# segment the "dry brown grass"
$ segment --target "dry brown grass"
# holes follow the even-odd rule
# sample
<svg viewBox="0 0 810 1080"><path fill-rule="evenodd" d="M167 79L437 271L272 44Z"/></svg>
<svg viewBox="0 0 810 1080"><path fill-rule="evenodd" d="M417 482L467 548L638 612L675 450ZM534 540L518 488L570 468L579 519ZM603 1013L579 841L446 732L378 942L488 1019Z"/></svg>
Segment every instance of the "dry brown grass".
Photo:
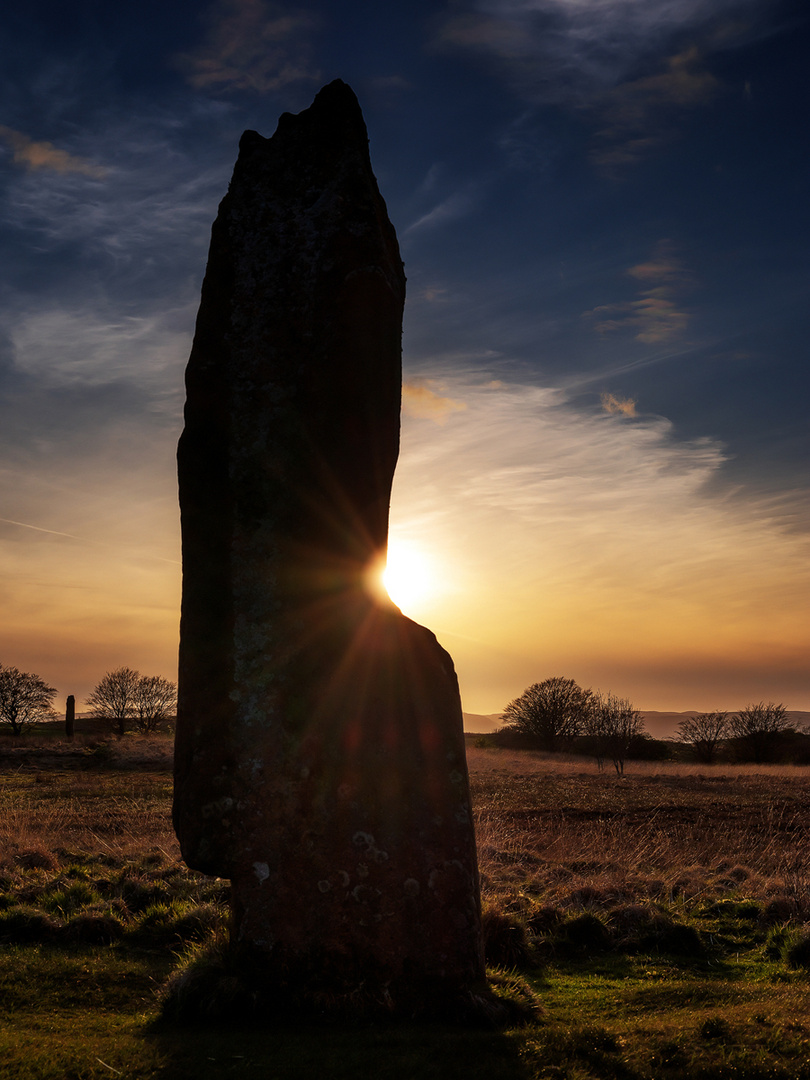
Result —
<svg viewBox="0 0 810 1080"><path fill-rule="evenodd" d="M687 900L745 895L798 915L810 915L810 771L807 767L662 765L658 763L631 763L624 777L599 772L581 760L550 758L546 755L471 748L468 752L476 817L484 899L499 906L524 906L528 898L557 906L604 907L654 900Z"/></svg>
<svg viewBox="0 0 810 1080"><path fill-rule="evenodd" d="M810 767L630 763L623 778L581 759L469 747L468 758L472 783L484 901L504 909L524 907L528 903L581 908L744 895L796 916L810 917ZM159 852L169 864L180 859L171 821L171 741L158 735L83 745L29 740L4 749L0 777L0 867L27 857L60 860L67 851L124 858Z"/></svg>
<svg viewBox="0 0 810 1080"><path fill-rule="evenodd" d="M86 855L108 855L117 859L137 858L147 853L161 853L168 863L179 861L179 847L170 821L171 777L167 774L106 771L16 773L0 777L0 867L42 857L45 865L62 860L71 853Z"/></svg>

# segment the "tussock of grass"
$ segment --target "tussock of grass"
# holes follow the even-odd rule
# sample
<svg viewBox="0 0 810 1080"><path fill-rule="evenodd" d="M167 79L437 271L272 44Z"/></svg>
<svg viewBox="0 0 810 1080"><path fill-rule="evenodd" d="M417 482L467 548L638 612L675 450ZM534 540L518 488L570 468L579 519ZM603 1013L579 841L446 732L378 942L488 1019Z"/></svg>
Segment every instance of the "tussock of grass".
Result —
<svg viewBox="0 0 810 1080"><path fill-rule="evenodd" d="M563 947L567 947L567 951L583 951L590 955L606 951L611 947L612 941L610 933L602 920L592 913L584 912L564 922L561 929L560 942Z"/></svg>
<svg viewBox="0 0 810 1080"><path fill-rule="evenodd" d="M483 913L482 920L485 956L488 963L500 967L524 970L528 967L534 966L527 929L523 922L515 917L492 908L486 908Z"/></svg>
<svg viewBox="0 0 810 1080"><path fill-rule="evenodd" d="M32 906L23 904L11 906L0 914L0 943L36 943L56 941L64 926L61 920L53 917Z"/></svg>
<svg viewBox="0 0 810 1080"><path fill-rule="evenodd" d="M255 1015L258 994L249 990L232 961L232 954L225 936L212 937L187 951L160 992L160 1015L162 1020L187 1025L204 1024L213 1022L221 1024L250 1020Z"/></svg>
<svg viewBox="0 0 810 1080"><path fill-rule="evenodd" d="M801 933L787 948L784 954L784 958L789 966L793 968L810 969L810 929L804 929Z"/></svg>
<svg viewBox="0 0 810 1080"><path fill-rule="evenodd" d="M70 919L64 927L66 940L75 943L98 944L111 944L121 938L124 933L124 926L119 918L108 912L101 912L85 911Z"/></svg>
<svg viewBox="0 0 810 1080"><path fill-rule="evenodd" d="M75 852L59 866L49 870L37 865L29 868L17 861L0 877L0 943L43 943L64 947L83 945L109 945L127 940L141 948L177 950L224 927L227 915L223 902L226 890L222 884L192 873L180 865L165 866L152 855L131 865L105 861L106 875L101 876L99 863L91 858L84 861Z"/></svg>

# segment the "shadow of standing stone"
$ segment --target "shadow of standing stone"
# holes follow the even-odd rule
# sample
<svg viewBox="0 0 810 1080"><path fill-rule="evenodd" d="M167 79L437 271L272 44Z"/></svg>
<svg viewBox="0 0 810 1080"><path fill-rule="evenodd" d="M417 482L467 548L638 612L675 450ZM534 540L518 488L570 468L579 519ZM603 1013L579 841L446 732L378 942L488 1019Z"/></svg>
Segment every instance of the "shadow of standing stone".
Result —
<svg viewBox="0 0 810 1080"><path fill-rule="evenodd" d="M187 399L178 459L183 548L183 587L173 821L188 865L232 880L232 948L258 980L299 998L365 993L413 1013L416 1000L439 1003L475 995L485 985L477 866L457 680L451 659L432 635L369 590L369 568L386 546L390 492L398 452L401 385L401 325L406 284L395 234L371 169L363 115L351 89L339 80L322 89L309 109L297 115L284 114L272 139L245 132L231 183L214 224L193 348L186 373Z"/></svg>

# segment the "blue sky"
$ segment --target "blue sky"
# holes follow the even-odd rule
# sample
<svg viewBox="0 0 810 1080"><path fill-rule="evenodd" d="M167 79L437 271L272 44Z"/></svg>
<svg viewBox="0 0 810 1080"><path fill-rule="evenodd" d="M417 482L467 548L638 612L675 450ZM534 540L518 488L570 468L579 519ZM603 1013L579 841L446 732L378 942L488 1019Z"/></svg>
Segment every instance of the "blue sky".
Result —
<svg viewBox="0 0 810 1080"><path fill-rule="evenodd" d="M35 671L79 700L107 669L124 664L171 677L175 669L180 578L174 452L182 421L183 384L210 232L244 128L271 135L280 113L306 108L321 85L338 76L353 85L365 114L375 172L397 231L408 277L402 455L392 504L392 537L422 551L436 582L408 612L434 629L456 659L466 710L494 713L532 682L557 673L632 698L643 708L734 708L761 697L808 709L808 249L810 12L805 3L764 0L457 0L276 4L260 0L66 5L33 1L0 15L4 63L0 81L0 459L0 661Z"/></svg>

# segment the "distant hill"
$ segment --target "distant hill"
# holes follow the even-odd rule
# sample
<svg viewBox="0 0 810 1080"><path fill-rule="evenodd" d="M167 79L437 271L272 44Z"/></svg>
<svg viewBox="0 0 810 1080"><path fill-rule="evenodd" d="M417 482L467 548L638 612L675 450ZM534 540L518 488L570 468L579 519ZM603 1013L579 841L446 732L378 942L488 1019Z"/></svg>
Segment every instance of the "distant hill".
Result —
<svg viewBox="0 0 810 1080"><path fill-rule="evenodd" d="M678 726L685 718L699 715L700 710L693 710L681 712L675 712L648 710L641 710L646 732L656 739L672 739L676 737Z"/></svg>
<svg viewBox="0 0 810 1080"><path fill-rule="evenodd" d="M687 717L699 715L700 710L693 710L681 712L673 712L641 710L645 723L646 731L653 737L659 739L672 739L676 737L679 723ZM798 729L806 728L810 722L810 711L788 710L787 715L792 726ZM729 714L735 710L728 710ZM712 710L702 710L707 712Z"/></svg>
<svg viewBox="0 0 810 1080"><path fill-rule="evenodd" d="M487 734L498 729L502 726L501 715L500 713L486 715L484 714L476 714L463 712L463 721L464 731L468 733Z"/></svg>
<svg viewBox="0 0 810 1080"><path fill-rule="evenodd" d="M656 739L672 739L676 737L679 723L687 717L698 715L699 710L693 710L680 712L670 711L640 710L643 717L647 733ZM496 730L502 726L501 714L475 714L464 712L464 732L486 734ZM793 726L799 729L810 726L810 711L788 710L787 714Z"/></svg>

